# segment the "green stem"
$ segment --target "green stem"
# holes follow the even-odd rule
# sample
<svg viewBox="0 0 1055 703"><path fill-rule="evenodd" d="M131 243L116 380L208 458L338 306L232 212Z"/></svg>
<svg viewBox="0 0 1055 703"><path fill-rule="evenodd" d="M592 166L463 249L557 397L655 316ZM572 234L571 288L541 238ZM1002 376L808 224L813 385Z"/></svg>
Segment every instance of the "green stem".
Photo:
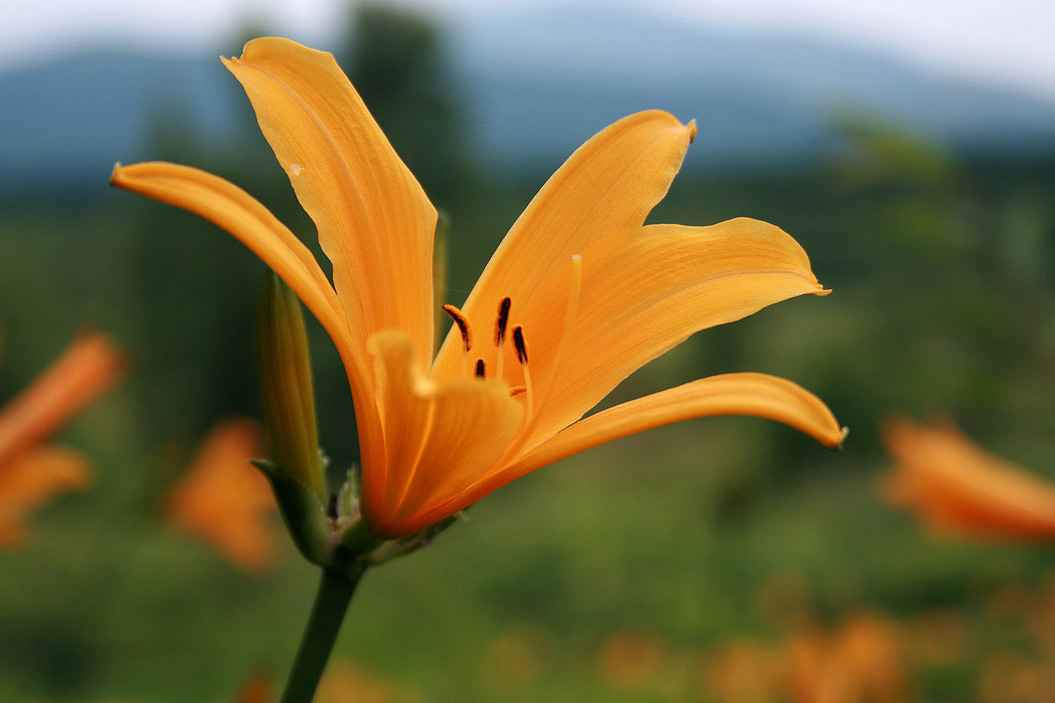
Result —
<svg viewBox="0 0 1055 703"><path fill-rule="evenodd" d="M331 653L348 606L364 570L357 571L351 576L324 568L314 603L285 688L280 703L311 703L318 685Z"/></svg>

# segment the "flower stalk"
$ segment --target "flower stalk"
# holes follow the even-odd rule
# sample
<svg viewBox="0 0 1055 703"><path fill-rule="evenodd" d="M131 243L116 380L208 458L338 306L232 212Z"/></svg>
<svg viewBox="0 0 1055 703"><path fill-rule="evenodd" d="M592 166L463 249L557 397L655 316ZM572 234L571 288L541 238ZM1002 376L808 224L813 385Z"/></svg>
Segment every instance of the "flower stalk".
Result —
<svg viewBox="0 0 1055 703"><path fill-rule="evenodd" d="M365 567L356 571L339 573L333 570L324 568L310 615L289 676L280 703L311 703L324 670L331 654L346 612Z"/></svg>

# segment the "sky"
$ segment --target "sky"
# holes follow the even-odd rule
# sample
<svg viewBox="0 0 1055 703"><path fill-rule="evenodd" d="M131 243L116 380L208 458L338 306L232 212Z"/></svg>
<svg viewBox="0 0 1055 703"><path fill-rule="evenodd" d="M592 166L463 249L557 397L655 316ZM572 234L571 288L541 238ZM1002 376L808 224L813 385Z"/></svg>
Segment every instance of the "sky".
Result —
<svg viewBox="0 0 1055 703"><path fill-rule="evenodd" d="M681 21L741 28L792 30L849 44L885 50L931 70L954 76L1007 86L1055 102L1055 3L1050 0L759 0L649 0L649 10ZM211 51L237 35L248 20L258 18L291 38L325 49L349 13L347 0L181 0L174 2L131 0L0 0L0 25L5 28L5 41L0 44L0 72L84 46L152 47L167 52ZM541 11L556 0L403 0L399 4L425 8L441 19L457 22L462 17L497 7ZM608 0L597 8L623 4L642 10L640 0Z"/></svg>

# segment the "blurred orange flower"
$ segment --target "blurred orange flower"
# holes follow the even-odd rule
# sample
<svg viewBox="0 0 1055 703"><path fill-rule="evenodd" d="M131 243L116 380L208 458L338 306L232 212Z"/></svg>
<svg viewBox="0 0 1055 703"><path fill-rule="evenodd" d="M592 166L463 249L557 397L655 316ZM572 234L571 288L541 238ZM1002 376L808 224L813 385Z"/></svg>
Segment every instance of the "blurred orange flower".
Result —
<svg viewBox="0 0 1055 703"><path fill-rule="evenodd" d="M229 231L259 255L296 292L330 334L344 361L353 396L360 440L363 516L378 536L396 537L427 528L525 474L601 443L683 419L724 414L760 416L784 422L834 448L844 438L840 427L821 400L790 381L762 374L729 374L698 380L581 418L631 372L703 329L740 319L774 303L803 294L825 295L802 248L780 228L744 217L707 227L642 224L674 179L696 128L660 111L641 112L617 121L582 145L545 185L507 235L461 309L443 306L455 323L434 360L433 248L437 214L416 180L402 162L331 55L277 37L249 41L241 57L223 61L247 91L262 130L313 222L333 270L332 285L311 252L259 202L230 182L196 169L163 162L115 167L110 183L197 213Z"/></svg>
<svg viewBox="0 0 1055 703"><path fill-rule="evenodd" d="M327 668L314 699L315 703L418 703L420 698L407 688L381 679L365 671L349 661L337 661ZM234 703L269 703L277 699L273 694L271 677L264 673L258 672L251 675L243 684L233 699Z"/></svg>
<svg viewBox="0 0 1055 703"><path fill-rule="evenodd" d="M907 678L896 627L885 619L869 613L858 613L847 619L836 632L813 630L793 635L787 643L788 671L788 688L794 703L897 703L906 700Z"/></svg>
<svg viewBox="0 0 1055 703"><path fill-rule="evenodd" d="M703 671L706 688L709 694L708 700L713 700L717 703L774 703L787 700L787 665L784 654L773 647L749 640L740 640L731 643L707 657L708 662Z"/></svg>
<svg viewBox="0 0 1055 703"><path fill-rule="evenodd" d="M421 699L410 689L384 680L367 672L350 662L338 661L328 668L320 683L316 699L317 703L418 703Z"/></svg>
<svg viewBox="0 0 1055 703"><path fill-rule="evenodd" d="M902 649L900 628L893 622L870 612L853 613L834 629L814 624L796 631L780 646L769 646L750 641L736 642L715 653L706 671L708 687L715 701L726 703L903 703L909 699L908 673Z"/></svg>
<svg viewBox="0 0 1055 703"><path fill-rule="evenodd" d="M637 632L619 632L610 636L602 643L598 657L598 668L602 679L616 688L627 690L643 688L657 673L666 656L667 643L656 635Z"/></svg>
<svg viewBox="0 0 1055 703"><path fill-rule="evenodd" d="M887 482L886 491L891 501L916 511L929 526L941 532L978 536L1018 539L1055 539L1055 486L1031 474L1021 467L985 451L970 440L950 420L927 427L903 418L896 418L887 422L883 432L884 443L895 460L894 473Z"/></svg>
<svg viewBox="0 0 1055 703"><path fill-rule="evenodd" d="M260 456L260 429L255 421L248 419L233 419L217 424L203 442L189 468L167 497L165 508L166 516L171 523L199 537L215 548L235 565L250 573L260 572L273 564L275 557L275 536L271 516L276 507L270 487L264 476L249 464L249 459Z"/></svg>
<svg viewBox="0 0 1055 703"><path fill-rule="evenodd" d="M54 433L82 408L114 385L123 373L123 358L104 335L88 333L77 338L57 360L30 386L0 410L0 545L11 546L21 544L26 538L24 522L32 509L60 490L85 487L89 480L88 460L78 453L64 448L38 446L41 442Z"/></svg>

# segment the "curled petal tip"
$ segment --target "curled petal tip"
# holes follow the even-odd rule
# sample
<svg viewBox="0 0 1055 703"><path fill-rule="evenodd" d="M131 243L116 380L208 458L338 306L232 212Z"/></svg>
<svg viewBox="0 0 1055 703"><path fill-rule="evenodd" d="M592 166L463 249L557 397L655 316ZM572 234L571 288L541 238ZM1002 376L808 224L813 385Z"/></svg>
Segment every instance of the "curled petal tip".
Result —
<svg viewBox="0 0 1055 703"><path fill-rule="evenodd" d="M118 171L122 168L122 164L118 160L114 165L112 169L111 174L107 182L111 185L115 185L115 180L117 176Z"/></svg>
<svg viewBox="0 0 1055 703"><path fill-rule="evenodd" d="M848 426L843 426L840 431L838 439L827 447L833 451L842 451L844 443L850 431Z"/></svg>
<svg viewBox="0 0 1055 703"><path fill-rule="evenodd" d="M250 46L255 42L260 40L262 38L257 38L255 39L251 39L244 44L242 50L241 54L237 56L233 55L229 58L222 55L220 57L221 62L226 66L229 67L233 64L239 63L246 53L250 50Z"/></svg>
<svg viewBox="0 0 1055 703"><path fill-rule="evenodd" d="M688 131L689 137L689 144L693 143L697 133L697 124L695 119L691 119L686 126Z"/></svg>

